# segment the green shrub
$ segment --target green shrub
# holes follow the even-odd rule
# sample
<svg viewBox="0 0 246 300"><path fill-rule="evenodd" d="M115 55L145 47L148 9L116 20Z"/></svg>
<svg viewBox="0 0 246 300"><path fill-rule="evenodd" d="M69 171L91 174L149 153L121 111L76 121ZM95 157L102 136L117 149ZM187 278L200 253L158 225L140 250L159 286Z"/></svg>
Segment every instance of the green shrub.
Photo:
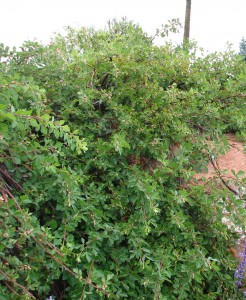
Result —
<svg viewBox="0 0 246 300"><path fill-rule="evenodd" d="M245 137L246 112L245 97L246 67L237 56L230 52L197 57L193 45L187 52L171 45L156 46L140 27L130 22L123 21L112 23L107 30L99 31L84 28L77 30L69 28L66 36L57 35L47 47L34 42L26 42L20 51L1 47L2 65L0 79L1 92L0 121L0 150L1 170L7 170L11 178L10 186L2 187L5 199L1 199L0 279L2 283L0 293L8 299L44 299L53 294L58 299L191 299L227 299L235 294L234 273L237 263L227 249L236 237L221 221L225 208L231 211L231 218L236 225L244 227L245 211L241 208L242 200L237 200L227 191L216 189L209 193L201 186L184 187L184 182L189 181L196 171L207 163L209 150L208 139L213 139L216 143L218 153L222 151L223 133L233 131ZM174 145L179 147L177 154L172 151Z"/></svg>

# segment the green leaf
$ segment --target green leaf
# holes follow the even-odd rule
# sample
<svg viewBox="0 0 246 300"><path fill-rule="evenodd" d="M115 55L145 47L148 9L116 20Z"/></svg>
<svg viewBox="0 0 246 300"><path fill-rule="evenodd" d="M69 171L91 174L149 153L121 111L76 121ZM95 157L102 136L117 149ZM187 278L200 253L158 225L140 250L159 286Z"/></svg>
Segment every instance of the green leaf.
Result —
<svg viewBox="0 0 246 300"><path fill-rule="evenodd" d="M129 149L130 149L130 145L129 144L125 139L125 135L121 133L115 133L112 137L112 142L113 146L118 153L119 151L119 153L121 156L124 148Z"/></svg>

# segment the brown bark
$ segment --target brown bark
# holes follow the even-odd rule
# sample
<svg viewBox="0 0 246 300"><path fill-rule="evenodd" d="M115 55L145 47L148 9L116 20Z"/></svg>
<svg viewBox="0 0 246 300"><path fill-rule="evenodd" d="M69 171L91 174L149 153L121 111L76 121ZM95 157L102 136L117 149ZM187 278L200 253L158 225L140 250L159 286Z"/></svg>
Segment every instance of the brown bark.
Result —
<svg viewBox="0 0 246 300"><path fill-rule="evenodd" d="M185 20L184 33L183 40L183 44L185 44L185 42L189 40L190 32L190 27L191 11L191 0L186 0L186 7Z"/></svg>

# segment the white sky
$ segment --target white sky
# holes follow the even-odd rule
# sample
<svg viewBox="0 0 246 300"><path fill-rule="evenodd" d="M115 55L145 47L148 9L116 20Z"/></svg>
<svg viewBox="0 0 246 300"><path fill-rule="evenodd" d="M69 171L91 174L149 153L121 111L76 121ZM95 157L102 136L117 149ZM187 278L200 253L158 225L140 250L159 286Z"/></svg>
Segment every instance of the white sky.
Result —
<svg viewBox="0 0 246 300"><path fill-rule="evenodd" d="M0 42L10 46L20 46L23 41L29 39L36 39L47 43L53 32L62 31L63 27L68 25L76 27L83 26L93 26L97 28L104 28L109 19L125 17L139 24L150 34L154 34L156 28L159 28L169 20L173 18L180 18L183 24L185 13L185 8L186 0L1 0L0 34ZM190 37L198 42L198 45L210 51L221 51L225 50L227 41L234 45L233 49L238 52L240 39L246 35L246 0L192 0L192 5L191 28ZM176 38L181 42L183 32L180 32Z"/></svg>

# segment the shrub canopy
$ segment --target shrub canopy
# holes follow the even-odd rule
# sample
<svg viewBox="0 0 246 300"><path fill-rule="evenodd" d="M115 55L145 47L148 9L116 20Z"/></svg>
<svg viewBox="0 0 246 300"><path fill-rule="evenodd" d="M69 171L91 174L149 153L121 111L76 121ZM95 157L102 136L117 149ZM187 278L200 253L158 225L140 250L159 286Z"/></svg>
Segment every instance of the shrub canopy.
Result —
<svg viewBox="0 0 246 300"><path fill-rule="evenodd" d="M237 264L228 248L238 236L221 221L225 209L231 213L231 220L235 225L244 228L245 212L242 208L242 199L237 199L229 191L213 187L209 192L202 186L186 186L188 182L196 172L206 165L210 157L223 153L227 146L223 133L234 131L241 140L245 140L246 118L246 65L232 52L210 54L198 57L196 45L185 50L173 45L156 46L140 27L130 22L112 22L107 30L79 29L68 28L66 36L56 35L48 46L31 41L25 42L19 51L1 45L0 100L0 169L2 176L1 182L0 219L0 294L7 299L45 299L52 295L59 299L227 299L235 294L234 273ZM209 140L215 141L215 147L212 151Z"/></svg>

